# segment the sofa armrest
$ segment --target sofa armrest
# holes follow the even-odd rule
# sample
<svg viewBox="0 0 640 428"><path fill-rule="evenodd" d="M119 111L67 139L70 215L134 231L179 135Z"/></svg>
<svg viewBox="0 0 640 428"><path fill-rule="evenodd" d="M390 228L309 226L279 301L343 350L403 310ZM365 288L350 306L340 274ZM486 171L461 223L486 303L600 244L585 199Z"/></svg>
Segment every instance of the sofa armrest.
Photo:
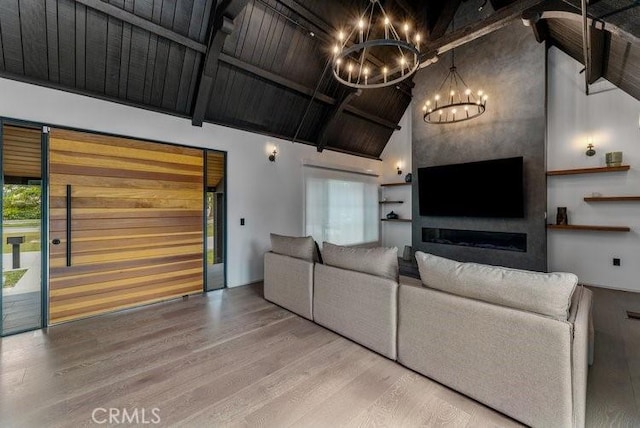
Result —
<svg viewBox="0 0 640 428"><path fill-rule="evenodd" d="M314 263L305 260L294 258L288 256L267 252L264 257L264 298L312 321L313 319L312 305L313 287L313 271Z"/></svg>
<svg viewBox="0 0 640 428"><path fill-rule="evenodd" d="M575 308L575 313L572 313L573 323L572 366L573 400L574 426L582 428L585 424L586 400L588 365L592 360L593 339L592 330L592 292L584 287L579 287L576 291L577 304Z"/></svg>

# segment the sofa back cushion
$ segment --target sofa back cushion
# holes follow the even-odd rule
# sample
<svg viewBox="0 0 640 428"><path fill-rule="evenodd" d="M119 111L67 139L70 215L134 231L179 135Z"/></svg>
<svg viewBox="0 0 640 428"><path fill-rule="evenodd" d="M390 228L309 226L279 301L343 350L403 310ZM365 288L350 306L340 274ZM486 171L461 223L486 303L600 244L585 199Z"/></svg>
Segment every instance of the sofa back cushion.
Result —
<svg viewBox="0 0 640 428"><path fill-rule="evenodd" d="M323 262L327 265L340 268L364 273L384 278L390 279L397 282L399 277L398 270L397 247L392 247L388 248L384 247L363 248L339 246L324 241L322 253Z"/></svg>
<svg viewBox="0 0 640 428"><path fill-rule="evenodd" d="M578 281L576 275L569 273L541 273L473 263L463 263L417 251L416 257L422 282L425 286L461 296L544 315L559 320L567 320L572 296Z"/></svg>
<svg viewBox="0 0 640 428"><path fill-rule="evenodd" d="M271 240L271 251L274 253L313 262L319 261L316 243L311 236L305 237L293 237L274 234L270 234Z"/></svg>

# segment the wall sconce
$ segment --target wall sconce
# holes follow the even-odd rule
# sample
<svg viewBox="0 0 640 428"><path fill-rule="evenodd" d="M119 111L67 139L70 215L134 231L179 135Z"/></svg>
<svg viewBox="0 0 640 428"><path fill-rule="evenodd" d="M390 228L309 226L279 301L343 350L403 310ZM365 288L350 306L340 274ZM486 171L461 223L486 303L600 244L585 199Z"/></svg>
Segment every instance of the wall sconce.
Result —
<svg viewBox="0 0 640 428"><path fill-rule="evenodd" d="M403 174L402 173L401 167L399 162L397 165L397 174L399 175Z"/></svg>
<svg viewBox="0 0 640 428"><path fill-rule="evenodd" d="M586 156L591 157L595 155L596 153L595 149L594 151L594 146L592 143L592 138L589 138L588 140L587 151L585 152Z"/></svg>
<svg viewBox="0 0 640 428"><path fill-rule="evenodd" d="M278 153L279 152L275 149L273 149L273 152L269 155L269 159L271 162L275 162L276 160L276 156Z"/></svg>

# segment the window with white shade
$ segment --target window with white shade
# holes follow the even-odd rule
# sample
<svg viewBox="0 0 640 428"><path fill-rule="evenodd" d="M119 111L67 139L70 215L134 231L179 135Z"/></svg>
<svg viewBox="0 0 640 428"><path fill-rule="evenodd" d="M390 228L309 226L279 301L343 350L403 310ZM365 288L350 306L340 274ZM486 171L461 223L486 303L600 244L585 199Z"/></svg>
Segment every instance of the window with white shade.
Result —
<svg viewBox="0 0 640 428"><path fill-rule="evenodd" d="M305 235L311 235L320 245L325 241L340 245L354 245L377 242L379 238L378 199L378 188L375 176L361 173L354 173L327 168L305 165Z"/></svg>

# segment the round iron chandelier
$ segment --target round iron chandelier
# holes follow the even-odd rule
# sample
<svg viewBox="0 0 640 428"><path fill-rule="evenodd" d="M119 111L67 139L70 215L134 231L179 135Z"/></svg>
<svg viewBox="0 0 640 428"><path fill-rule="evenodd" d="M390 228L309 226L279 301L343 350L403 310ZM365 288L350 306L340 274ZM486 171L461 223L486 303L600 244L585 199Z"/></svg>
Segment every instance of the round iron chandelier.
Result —
<svg viewBox="0 0 640 428"><path fill-rule="evenodd" d="M404 23L402 27L404 38L399 34L390 18L378 0L370 0L368 5L356 23L349 29L338 31L337 41L333 48L333 75L337 81L347 86L359 89L378 88L395 85L411 76L420 67L420 47L421 37L419 33L412 34L410 23Z"/></svg>
<svg viewBox="0 0 640 428"><path fill-rule="evenodd" d="M447 75L442 83L433 99L428 99L423 106L423 118L426 123L439 124L446 124L460 122L472 119L481 116L486 110L486 104L488 96L482 89L474 93L467 85L455 66L455 51L452 49L451 58L451 66ZM444 99L440 94L444 92Z"/></svg>

